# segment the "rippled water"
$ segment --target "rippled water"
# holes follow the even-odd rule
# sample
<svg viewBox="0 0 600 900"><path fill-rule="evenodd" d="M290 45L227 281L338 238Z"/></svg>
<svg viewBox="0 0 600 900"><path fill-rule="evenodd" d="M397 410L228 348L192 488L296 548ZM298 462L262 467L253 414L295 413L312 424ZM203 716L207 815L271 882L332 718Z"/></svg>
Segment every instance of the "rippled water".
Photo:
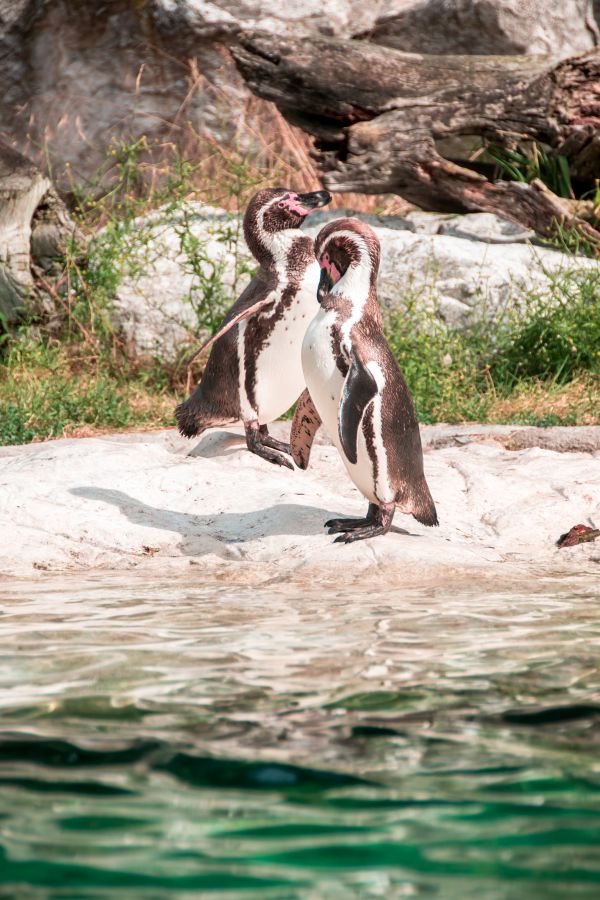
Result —
<svg viewBox="0 0 600 900"><path fill-rule="evenodd" d="M458 899L600 897L600 632L597 584L578 591L556 582L550 589L493 593L482 587L377 592L307 591L280 586L255 588L172 582L152 584L103 577L0 590L0 896L14 898L183 898L213 893L232 898L324 898L434 896Z"/></svg>

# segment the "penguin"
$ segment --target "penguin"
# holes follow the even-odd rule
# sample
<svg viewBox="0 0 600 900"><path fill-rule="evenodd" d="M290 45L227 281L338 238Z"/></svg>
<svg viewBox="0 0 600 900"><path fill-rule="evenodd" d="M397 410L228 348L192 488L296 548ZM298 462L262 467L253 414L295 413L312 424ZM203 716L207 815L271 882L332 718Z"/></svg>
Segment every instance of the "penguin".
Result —
<svg viewBox="0 0 600 900"><path fill-rule="evenodd" d="M361 519L331 519L324 524L330 534L340 534L334 541L349 543L389 532L396 507L428 526L438 525L437 512L424 475L422 448L419 427L410 393L382 330L382 317L377 298L376 285L380 256L379 241L372 229L357 219L344 218L329 223L319 232L314 246L321 270L318 290L319 310L309 325L302 346L302 364L307 388L299 401L291 429L291 455L299 468L306 468L314 435L322 422L339 453L353 482L369 503L367 515Z"/></svg>
<svg viewBox="0 0 600 900"><path fill-rule="evenodd" d="M219 330L204 346L212 349L200 382L190 397L175 409L179 430L185 437L193 437L212 427L243 422L248 450L270 462L293 469L293 464L284 454L290 452L289 444L276 440L269 435L267 425L287 411L297 399L305 386L301 360L301 344L308 323L314 314L319 276L319 266L314 254L314 240L298 229L310 212L327 204L332 198L327 191L299 193L282 188L260 190L251 200L244 215L243 228L247 245L261 267L225 317Z"/></svg>

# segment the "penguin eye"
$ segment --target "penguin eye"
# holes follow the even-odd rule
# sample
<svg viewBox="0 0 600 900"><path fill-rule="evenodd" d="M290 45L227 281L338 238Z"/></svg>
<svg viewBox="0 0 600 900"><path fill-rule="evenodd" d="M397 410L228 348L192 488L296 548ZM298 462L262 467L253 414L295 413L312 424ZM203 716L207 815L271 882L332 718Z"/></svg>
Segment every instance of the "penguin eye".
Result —
<svg viewBox="0 0 600 900"><path fill-rule="evenodd" d="M285 208L286 206L286 204L285 200L282 200L278 202L278 207L281 208Z"/></svg>

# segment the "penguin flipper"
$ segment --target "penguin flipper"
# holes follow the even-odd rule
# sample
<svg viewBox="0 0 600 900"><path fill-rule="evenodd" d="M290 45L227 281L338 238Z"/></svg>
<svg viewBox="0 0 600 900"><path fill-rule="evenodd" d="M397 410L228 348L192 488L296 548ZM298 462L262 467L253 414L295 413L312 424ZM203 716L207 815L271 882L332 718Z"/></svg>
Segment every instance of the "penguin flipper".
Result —
<svg viewBox="0 0 600 900"><path fill-rule="evenodd" d="M350 355L350 366L343 387L338 418L338 428L341 445L350 463L356 463L358 458L357 449L359 427L367 406L371 402L378 392L378 386L376 380L370 371L366 368L353 346Z"/></svg>
<svg viewBox="0 0 600 900"><path fill-rule="evenodd" d="M321 418L313 402L308 389L305 389L298 401L291 428L290 441L290 450L293 460L299 468L305 470L308 466L313 440L321 424Z"/></svg>
<svg viewBox="0 0 600 900"><path fill-rule="evenodd" d="M236 313L231 316L231 311L226 318L217 332L212 336L195 352L194 357L198 356L201 353L230 331L233 327L243 320L248 318L261 310L267 306L272 305L274 301L272 295L268 296L260 300Z"/></svg>

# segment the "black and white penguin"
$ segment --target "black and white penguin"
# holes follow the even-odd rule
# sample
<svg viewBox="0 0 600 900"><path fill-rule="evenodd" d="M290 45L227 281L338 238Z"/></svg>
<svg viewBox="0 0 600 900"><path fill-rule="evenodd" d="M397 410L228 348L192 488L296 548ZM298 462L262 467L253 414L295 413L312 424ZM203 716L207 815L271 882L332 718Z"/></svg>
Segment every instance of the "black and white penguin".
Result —
<svg viewBox="0 0 600 900"><path fill-rule="evenodd" d="M399 367L382 332L382 319L376 291L380 254L379 239L368 226L355 219L346 218L332 221L320 231L315 242L315 252L321 268L318 296L320 309L308 327L302 346L302 362L307 389L299 402L292 428L291 449L296 465L306 468L313 438L321 420L338 450L353 482L370 503L365 519L334 519L324 523L330 534L342 532L336 541L348 543L386 533L390 528L396 508L415 517L421 523L432 526L438 524L436 509L424 476L422 448L418 423L410 394Z"/></svg>
<svg viewBox="0 0 600 900"><path fill-rule="evenodd" d="M314 240L298 229L310 211L328 204L332 197L325 190L301 194L280 188L261 190L249 203L244 218L244 235L249 249L260 265L260 269L226 316L218 332L205 346L213 344L202 378L191 397L176 408L179 430L184 436L192 437L209 428L243 421L247 446L250 451L273 463L293 468L292 463L282 454L290 452L289 445L269 436L267 425L287 411L297 399L305 385L301 359L301 345L308 323L314 314L320 267L314 255Z"/></svg>

